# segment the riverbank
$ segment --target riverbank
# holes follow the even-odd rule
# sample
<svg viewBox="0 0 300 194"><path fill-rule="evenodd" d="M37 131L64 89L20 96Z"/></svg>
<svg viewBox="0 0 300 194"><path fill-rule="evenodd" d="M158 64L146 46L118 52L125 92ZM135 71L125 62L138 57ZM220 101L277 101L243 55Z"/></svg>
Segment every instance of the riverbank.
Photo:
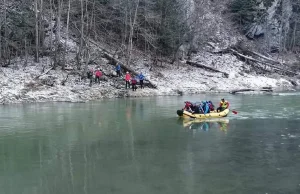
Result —
<svg viewBox="0 0 300 194"><path fill-rule="evenodd" d="M162 63L156 67L151 67L151 62L145 59L135 60L131 68L138 72L143 72L147 79L157 86L157 89L148 88L142 89L138 88L136 92L129 89L125 90L124 77L124 72L122 72L122 77L114 77L114 66L110 64L105 58L101 58L92 65L89 65L88 69L100 67L104 73L103 79L100 84L93 84L90 88L89 81L77 72L72 70L62 71L61 68L51 69L49 58L42 58L40 63L28 62L25 67L21 62L6 68L1 67L0 74L2 78L0 81L0 104L22 103L54 101L73 102L83 102L107 98L137 97L152 96L173 95L194 94L208 92L213 93L224 92L228 92L235 89L250 88L272 87L276 90L290 90L293 86L290 79L282 76L274 74L268 77L264 75L257 75L254 73L244 73L249 71L243 62L239 61L235 56L229 55L214 55L207 53L202 53L193 58L195 62L221 70L224 72L228 72L228 76L225 76L221 73L212 72L186 64L184 60L174 64ZM299 80L293 80L300 84Z"/></svg>

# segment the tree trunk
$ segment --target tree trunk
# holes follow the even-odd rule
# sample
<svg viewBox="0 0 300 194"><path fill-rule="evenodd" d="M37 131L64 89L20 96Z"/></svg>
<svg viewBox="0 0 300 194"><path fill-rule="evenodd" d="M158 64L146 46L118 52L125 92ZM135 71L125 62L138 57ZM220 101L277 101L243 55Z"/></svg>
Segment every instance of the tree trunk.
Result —
<svg viewBox="0 0 300 194"><path fill-rule="evenodd" d="M55 40L56 45L55 45L54 62L54 68L56 68L61 63L60 58L61 54L60 56L61 39L61 17L62 5L62 1L64 0L58 0L58 5L56 17L56 27Z"/></svg>
<svg viewBox="0 0 300 194"><path fill-rule="evenodd" d="M128 47L127 50L128 48L127 61L127 65L129 65L131 61L131 58L133 46L133 40L132 40L133 38L134 30L136 22L138 9L139 7L139 0L136 0L136 2L134 14L133 19L131 16L131 9L130 12L130 31L128 43Z"/></svg>
<svg viewBox="0 0 300 194"><path fill-rule="evenodd" d="M58 0L58 4L57 19L57 24L56 37L56 41L57 45L59 45L61 40L61 17L62 5L62 1L64 0Z"/></svg>
<svg viewBox="0 0 300 194"><path fill-rule="evenodd" d="M27 40L25 36L24 43L25 54L24 52L25 55L25 58L24 67L27 66L28 58L28 53L27 44Z"/></svg>
<svg viewBox="0 0 300 194"><path fill-rule="evenodd" d="M80 53L83 47L84 32L84 13L83 4L83 0L81 0L81 32L80 47Z"/></svg>
<svg viewBox="0 0 300 194"><path fill-rule="evenodd" d="M4 42L5 40L4 47L4 51L3 55L4 53L4 58L7 59L7 57L9 54L9 50L7 40L8 35L7 37L7 30L8 32L7 27L7 9L6 0L4 0L5 9L4 16L5 23L4 32ZM6 64L6 59L5 62Z"/></svg>
<svg viewBox="0 0 300 194"><path fill-rule="evenodd" d="M90 59L90 52L89 50L90 46L90 42L89 40L88 42L90 33L89 26L89 22L88 1L86 0L85 8L86 16L86 35L85 40L86 38L85 49L85 62L84 71L86 72L88 68L88 64Z"/></svg>
<svg viewBox="0 0 300 194"><path fill-rule="evenodd" d="M95 20L95 0L93 0L93 5L91 17L90 22L90 29L94 34L94 39L96 37L96 33ZM93 32L92 30L93 28ZM92 36L92 33L91 34Z"/></svg>
<svg viewBox="0 0 300 194"><path fill-rule="evenodd" d="M0 38L0 64L2 61L2 55L3 57L2 52L2 48L4 44L2 42L3 40L1 35ZM5 3L6 3L5 0L4 0L4 9L6 9L6 4ZM2 30L2 25L0 25L0 33ZM6 25L6 20L4 17L4 19ZM6 10L3 12L5 13ZM5 15L4 16L5 18Z"/></svg>
<svg viewBox="0 0 300 194"><path fill-rule="evenodd" d="M235 94L241 92L249 92L254 91L269 92L273 92L272 88L266 87L261 88L263 89L252 89L248 88L244 89L235 90L228 92L231 94Z"/></svg>
<svg viewBox="0 0 300 194"><path fill-rule="evenodd" d="M248 56L246 56L232 49L229 49L232 53L247 60L248 60L258 63L264 64L270 67L271 67L276 70L285 73L292 75L298 75L298 73L296 72L291 71L287 70L284 69L271 64L268 62L258 60Z"/></svg>
<svg viewBox="0 0 300 194"><path fill-rule="evenodd" d="M45 52L44 47L44 33L43 18L43 0L40 0L40 4L39 17L39 47L40 47L42 51L41 53L43 54Z"/></svg>
<svg viewBox="0 0 300 194"><path fill-rule="evenodd" d="M83 47L84 35L84 13L83 0L80 0L81 10L81 28L80 33L81 31L80 45L79 50L77 54L77 68L80 69L81 63L81 59Z"/></svg>
<svg viewBox="0 0 300 194"><path fill-rule="evenodd" d="M111 55L108 53L104 52L103 55L103 56L109 60L110 60L110 64L116 64L121 61L116 59ZM122 69L131 73L135 76L139 75L140 74L129 67L125 65L121 62L120 65ZM149 86L151 88L157 89L157 86L150 81L151 80L145 79L145 86Z"/></svg>
<svg viewBox="0 0 300 194"><path fill-rule="evenodd" d="M291 46L291 50L294 51L295 44L296 40L296 33L297 25L297 21L295 21L294 29L293 34L292 42Z"/></svg>
<svg viewBox="0 0 300 194"><path fill-rule="evenodd" d="M52 5L53 7L52 1L53 0L50 0L50 25L52 25L53 17L53 8ZM51 26L50 41L50 53L52 53L52 48L53 44L52 46L53 42L52 44L53 40L53 27Z"/></svg>
<svg viewBox="0 0 300 194"><path fill-rule="evenodd" d="M70 7L71 3L69 2L72 0L68 0L68 4L67 19L67 25L66 34L66 38L64 46L64 60L62 68L63 70L65 69L66 61L67 45L68 40L69 42L69 25L70 11Z"/></svg>
<svg viewBox="0 0 300 194"><path fill-rule="evenodd" d="M229 76L229 74L225 72L220 71L211 67L205 66L206 65L201 65L201 64L189 61L188 61L185 63L199 68L200 68L210 71L218 73L222 73L227 79Z"/></svg>
<svg viewBox="0 0 300 194"><path fill-rule="evenodd" d="M36 47L35 60L38 64L39 61L39 27L38 23L39 25L38 14L38 3L37 1L39 0L35 0L35 21L36 19L35 24L35 43Z"/></svg>

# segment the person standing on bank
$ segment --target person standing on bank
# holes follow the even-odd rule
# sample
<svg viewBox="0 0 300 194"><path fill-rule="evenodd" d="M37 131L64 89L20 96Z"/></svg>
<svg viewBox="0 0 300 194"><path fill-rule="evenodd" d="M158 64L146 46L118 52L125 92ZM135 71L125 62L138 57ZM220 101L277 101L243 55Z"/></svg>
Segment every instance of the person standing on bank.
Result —
<svg viewBox="0 0 300 194"><path fill-rule="evenodd" d="M139 77L141 89L145 88L144 87L144 82L145 76L141 73L143 72L141 72L138 77Z"/></svg>
<svg viewBox="0 0 300 194"><path fill-rule="evenodd" d="M125 88L127 89L127 85L129 89L130 87L130 83L131 77L128 71L127 70L125 77L125 84L126 84Z"/></svg>
<svg viewBox="0 0 300 194"><path fill-rule="evenodd" d="M116 72L118 77L122 76L121 75L121 67L119 61L116 66Z"/></svg>
<svg viewBox="0 0 300 194"><path fill-rule="evenodd" d="M102 75L102 73L100 69L98 68L95 73L95 83L99 83L100 85L100 78Z"/></svg>
<svg viewBox="0 0 300 194"><path fill-rule="evenodd" d="M131 83L132 91L136 91L137 88L136 83L137 85L137 80L134 76L131 80Z"/></svg>
<svg viewBox="0 0 300 194"><path fill-rule="evenodd" d="M89 87L90 86L91 87L92 86L93 78L93 69L90 69L87 73L87 77L90 81Z"/></svg>

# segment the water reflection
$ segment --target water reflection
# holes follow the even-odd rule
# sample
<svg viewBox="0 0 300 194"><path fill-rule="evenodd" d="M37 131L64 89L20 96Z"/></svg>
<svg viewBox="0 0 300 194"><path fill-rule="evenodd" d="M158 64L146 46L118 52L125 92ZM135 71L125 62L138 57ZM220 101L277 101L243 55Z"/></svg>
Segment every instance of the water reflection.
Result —
<svg viewBox="0 0 300 194"><path fill-rule="evenodd" d="M299 184L300 152L300 123L297 116L297 112L300 108L295 97L274 100L278 106L274 107L274 101L273 97L225 96L239 111L239 115L229 115L228 119L200 120L178 120L174 112L183 101L182 97L175 97L109 100L99 103L95 102L84 104L35 104L25 107L21 106L3 107L0 112L0 194L13 194L17 193L28 194L92 194L97 193L126 194L141 193L145 194L204 193L279 193L300 193ZM288 111L296 115L289 119L273 119L273 113L285 115L284 106ZM261 115L272 118L262 120ZM254 112L257 119L250 119ZM197 95L193 100L201 98ZM243 117L250 117L249 119L240 119ZM216 96L216 100L221 97Z"/></svg>
<svg viewBox="0 0 300 194"><path fill-rule="evenodd" d="M194 132L200 132L202 131L207 132L212 129L218 129L226 133L228 133L227 132L229 128L229 120L227 119L216 119L208 120L198 119L194 119L192 120L181 120L184 128L191 130Z"/></svg>

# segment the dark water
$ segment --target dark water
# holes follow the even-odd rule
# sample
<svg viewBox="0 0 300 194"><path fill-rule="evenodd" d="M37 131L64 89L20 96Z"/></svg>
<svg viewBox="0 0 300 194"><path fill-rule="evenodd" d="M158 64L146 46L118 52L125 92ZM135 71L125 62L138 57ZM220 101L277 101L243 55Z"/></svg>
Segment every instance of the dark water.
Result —
<svg viewBox="0 0 300 194"><path fill-rule="evenodd" d="M216 194L220 193L231 194L277 194L300 193L300 105L299 94L295 93L274 95L255 95L251 96L241 95L232 96L224 95L239 114L212 122L190 122L179 120L176 116L176 110L182 106L184 100L198 101L202 99L212 99L216 104L223 95L204 95L185 97L164 97L152 98L111 100L82 104L55 103L5 106L0 106L0 194L96 194L100 193L109 194L150 194L154 193L171 194Z"/></svg>

